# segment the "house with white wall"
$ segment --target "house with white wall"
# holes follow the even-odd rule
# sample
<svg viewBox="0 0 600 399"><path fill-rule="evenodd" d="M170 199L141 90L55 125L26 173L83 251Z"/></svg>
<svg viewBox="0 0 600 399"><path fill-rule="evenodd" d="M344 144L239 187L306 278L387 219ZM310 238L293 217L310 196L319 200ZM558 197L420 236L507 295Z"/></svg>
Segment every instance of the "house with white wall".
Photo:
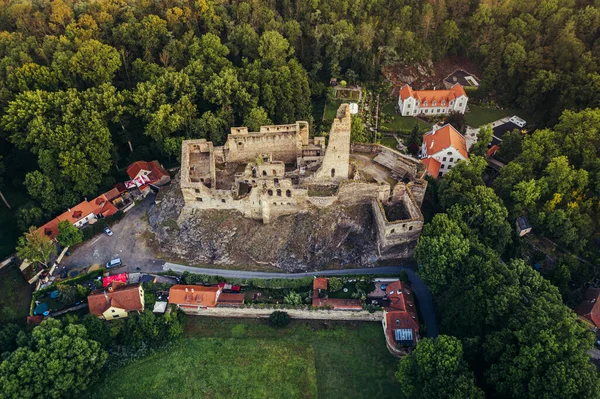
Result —
<svg viewBox="0 0 600 399"><path fill-rule="evenodd" d="M452 112L458 112L462 114L466 113L468 98L462 86L457 83L447 90L413 90L408 84L403 86L400 90L398 102L398 107L399 113L403 116L414 116L421 115L428 116L443 115Z"/></svg>
<svg viewBox="0 0 600 399"><path fill-rule="evenodd" d="M421 150L421 162L426 166L428 174L435 178L443 176L446 173L460 160L468 160L468 153L465 139L451 124L447 124L439 128L426 133L423 137L423 142Z"/></svg>

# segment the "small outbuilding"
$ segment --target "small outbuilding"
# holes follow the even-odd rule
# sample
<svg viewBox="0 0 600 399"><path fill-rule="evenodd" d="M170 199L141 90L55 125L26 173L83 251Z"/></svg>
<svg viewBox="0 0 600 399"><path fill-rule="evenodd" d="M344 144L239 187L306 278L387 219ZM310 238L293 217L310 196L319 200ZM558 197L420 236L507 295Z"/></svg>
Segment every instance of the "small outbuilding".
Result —
<svg viewBox="0 0 600 399"><path fill-rule="evenodd" d="M168 302L164 301L156 301L154 305L153 312L154 313L164 314L167 308Z"/></svg>
<svg viewBox="0 0 600 399"><path fill-rule="evenodd" d="M527 217L523 216L520 217L516 219L516 231L519 236L522 237L531 232L532 228L528 221Z"/></svg>

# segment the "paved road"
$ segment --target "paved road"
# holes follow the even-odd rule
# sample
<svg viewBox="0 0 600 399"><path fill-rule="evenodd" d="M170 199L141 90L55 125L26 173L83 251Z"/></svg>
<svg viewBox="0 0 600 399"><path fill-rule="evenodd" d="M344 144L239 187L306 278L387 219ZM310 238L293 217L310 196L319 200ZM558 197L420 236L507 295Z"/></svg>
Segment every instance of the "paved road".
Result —
<svg viewBox="0 0 600 399"><path fill-rule="evenodd" d="M300 273L291 273L259 272L235 270L204 268L194 267L166 262L163 267L164 271L173 271L179 273L186 271L192 273L198 274L215 275L232 278L297 278L318 276L344 275L367 274L371 275L376 274L397 274L403 270L407 272L411 282L411 286L417 298L420 312L424 320L423 321L427 328L427 336L434 338L438 336L438 332L432 297L427 287L423 281L414 270L400 266L392 266L368 268L329 270Z"/></svg>

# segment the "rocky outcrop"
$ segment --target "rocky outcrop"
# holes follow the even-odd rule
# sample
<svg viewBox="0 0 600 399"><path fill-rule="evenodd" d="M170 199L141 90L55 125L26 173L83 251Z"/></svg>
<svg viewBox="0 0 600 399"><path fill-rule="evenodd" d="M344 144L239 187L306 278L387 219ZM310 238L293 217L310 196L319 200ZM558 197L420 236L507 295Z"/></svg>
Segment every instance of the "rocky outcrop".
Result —
<svg viewBox="0 0 600 399"><path fill-rule="evenodd" d="M272 269L277 268L287 272L316 270L331 266L354 265L364 267L373 265L378 255L372 212L369 205L338 206L321 209L315 207L298 214L280 217L274 222L269 224L243 217L240 212L227 210L190 210L185 207L177 178L161 195L161 202L149 211L149 221L157 242L159 252L166 258L194 265L212 264L224 266Z"/></svg>

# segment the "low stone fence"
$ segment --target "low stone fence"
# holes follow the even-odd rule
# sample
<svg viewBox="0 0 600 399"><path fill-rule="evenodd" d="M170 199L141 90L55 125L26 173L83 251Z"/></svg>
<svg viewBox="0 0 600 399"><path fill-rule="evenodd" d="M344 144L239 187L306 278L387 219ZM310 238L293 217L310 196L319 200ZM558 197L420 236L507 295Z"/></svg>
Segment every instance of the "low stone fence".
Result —
<svg viewBox="0 0 600 399"><path fill-rule="evenodd" d="M217 307L193 311L182 309L189 315L238 318L249 318L256 317L265 318L269 317L272 312L279 310L288 313L291 318L299 319L320 320L364 321L381 321L383 316L383 312L379 311L372 313L365 311L320 310L315 310L311 311L307 310L289 309L266 309L244 308L226 308Z"/></svg>

